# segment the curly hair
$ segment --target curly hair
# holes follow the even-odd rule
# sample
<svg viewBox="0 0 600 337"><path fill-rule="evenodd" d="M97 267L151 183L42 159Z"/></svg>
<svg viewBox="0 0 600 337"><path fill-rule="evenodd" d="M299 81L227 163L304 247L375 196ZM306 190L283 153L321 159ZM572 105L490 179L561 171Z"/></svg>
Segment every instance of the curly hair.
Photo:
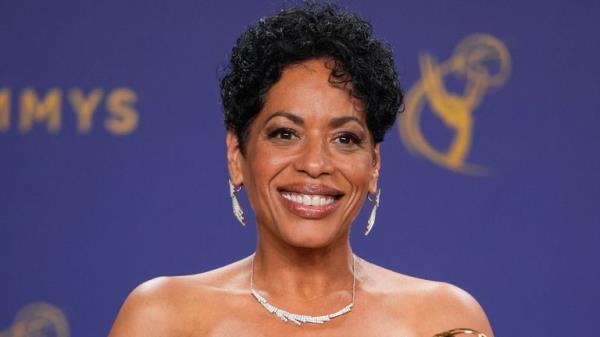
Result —
<svg viewBox="0 0 600 337"><path fill-rule="evenodd" d="M243 154L251 123L264 105L266 93L279 79L284 68L288 65L314 58L326 57L334 60L329 81L332 85L343 86L350 84L349 94L361 101L366 112L367 125L375 144L382 141L385 133L392 125L403 101L403 96L392 55L389 45L373 36L373 29L369 22L331 3L306 2L300 5L283 9L273 16L262 18L244 32L233 47L230 62L221 80L221 96L227 129L236 133Z"/></svg>

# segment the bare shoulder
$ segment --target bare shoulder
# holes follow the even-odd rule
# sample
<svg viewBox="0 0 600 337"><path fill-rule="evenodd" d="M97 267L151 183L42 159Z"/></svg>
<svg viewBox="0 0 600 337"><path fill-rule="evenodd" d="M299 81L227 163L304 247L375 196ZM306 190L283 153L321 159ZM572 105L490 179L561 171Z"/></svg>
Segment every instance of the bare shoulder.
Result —
<svg viewBox="0 0 600 337"><path fill-rule="evenodd" d="M425 317L435 318L433 323L429 328L439 327L434 333L439 333L440 327L444 331L456 328L470 328L483 332L489 337L493 336L492 330L487 317L482 307L473 296L466 291L454 285L447 283L421 280L427 284L423 286L421 295L427 302L423 304L421 314Z"/></svg>
<svg viewBox="0 0 600 337"><path fill-rule="evenodd" d="M186 313L194 301L205 303L210 293L206 287L200 284L192 284L190 276L178 276L176 277L160 277L144 282L133 290L126 299L121 308L110 333L109 337L118 337L125 336L129 337L144 336L150 337L155 336L173 336L183 334L187 317Z"/></svg>
<svg viewBox="0 0 600 337"><path fill-rule="evenodd" d="M492 330L484 310L474 297L464 290L452 284L428 280L402 274L367 262L364 271L373 275L366 278L369 289L375 293L384 294L390 309L400 315L409 319L412 325L418 327L419 332L424 336L430 336L438 333L456 328L470 328L483 332L489 337L493 337Z"/></svg>
<svg viewBox="0 0 600 337"><path fill-rule="evenodd" d="M231 296L241 291L242 287L237 287L240 266L244 263L245 259L224 267L199 274L179 276L158 277L140 284L127 297L121 308L110 333L109 337L119 337L124 336L131 337L142 336L146 337L159 336L164 337L168 336L189 335L192 328L195 335L202 335L210 329L211 323L218 319L219 312L217 303L222 300L224 296Z"/></svg>

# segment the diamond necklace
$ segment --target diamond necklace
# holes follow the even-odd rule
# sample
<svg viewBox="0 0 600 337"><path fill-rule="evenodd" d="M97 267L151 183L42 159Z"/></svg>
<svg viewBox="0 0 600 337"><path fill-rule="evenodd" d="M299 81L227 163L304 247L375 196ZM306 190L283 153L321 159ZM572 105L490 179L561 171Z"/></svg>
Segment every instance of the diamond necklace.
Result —
<svg viewBox="0 0 600 337"><path fill-rule="evenodd" d="M352 295L352 299L350 303L334 313L318 316L314 316L292 313L279 308L271 304L253 288L254 254L251 261L250 286L250 290L252 294L261 305L270 313L275 315L285 322L290 321L300 326L304 323L322 324L347 313L350 312L354 304L355 298L355 283L356 279L355 274L355 265L356 257L353 253L352 276L353 274Z"/></svg>

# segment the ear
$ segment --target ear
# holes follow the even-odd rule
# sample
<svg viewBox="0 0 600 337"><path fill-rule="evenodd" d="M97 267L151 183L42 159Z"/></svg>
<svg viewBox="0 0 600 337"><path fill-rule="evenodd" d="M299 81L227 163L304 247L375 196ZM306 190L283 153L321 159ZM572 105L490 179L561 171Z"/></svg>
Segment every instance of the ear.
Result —
<svg viewBox="0 0 600 337"><path fill-rule="evenodd" d="M381 143L379 143L374 146L373 155L373 157L371 179L369 185L369 192L373 194L377 192L378 181L379 175L379 171L381 167L381 154L380 147Z"/></svg>
<svg viewBox="0 0 600 337"><path fill-rule="evenodd" d="M226 135L227 157L227 161L228 169L231 181L236 186L243 184L242 163L243 157L241 153L241 149L238 138L233 131L229 130Z"/></svg>

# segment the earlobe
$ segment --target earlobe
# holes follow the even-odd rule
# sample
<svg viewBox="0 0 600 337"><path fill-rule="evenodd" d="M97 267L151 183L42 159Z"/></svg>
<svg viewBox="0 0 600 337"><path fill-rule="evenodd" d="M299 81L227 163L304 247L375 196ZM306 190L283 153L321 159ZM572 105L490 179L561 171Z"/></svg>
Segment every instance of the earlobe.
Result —
<svg viewBox="0 0 600 337"><path fill-rule="evenodd" d="M369 187L369 192L373 194L377 192L378 188L378 184L379 172L381 165L381 160L380 143L379 143L375 145L373 154L372 171L371 181Z"/></svg>
<svg viewBox="0 0 600 337"><path fill-rule="evenodd" d="M227 155L227 162L229 173L232 183L236 186L243 185L243 177L241 167L241 150L239 142L237 137L233 131L229 130L226 135Z"/></svg>
<svg viewBox="0 0 600 337"><path fill-rule="evenodd" d="M373 174L369 188L369 192L372 194L376 194L378 189L378 184L379 172L377 169Z"/></svg>

